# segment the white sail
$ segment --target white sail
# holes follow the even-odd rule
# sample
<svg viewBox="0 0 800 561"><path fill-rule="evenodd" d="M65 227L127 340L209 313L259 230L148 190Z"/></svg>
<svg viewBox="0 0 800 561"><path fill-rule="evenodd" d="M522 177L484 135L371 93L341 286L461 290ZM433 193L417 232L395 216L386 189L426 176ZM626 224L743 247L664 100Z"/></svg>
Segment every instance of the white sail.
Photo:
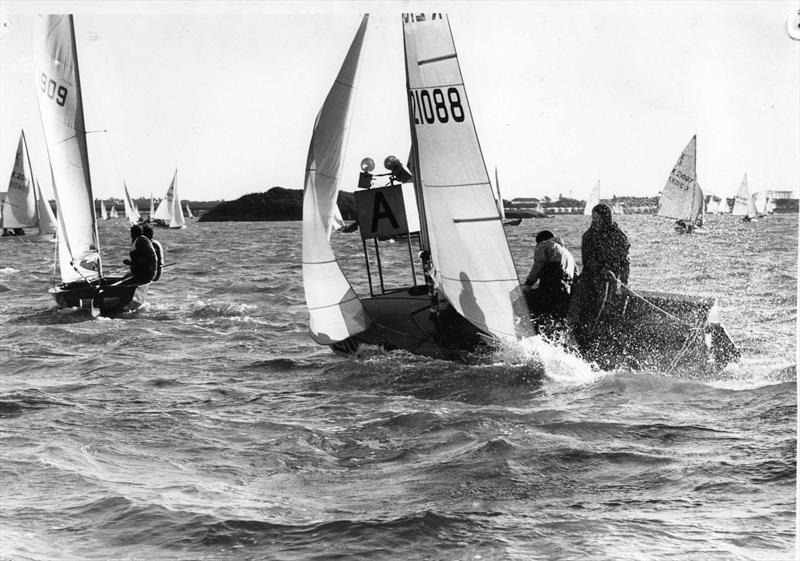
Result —
<svg viewBox="0 0 800 561"><path fill-rule="evenodd" d="M107 220L109 216L107 209L103 200L100 201L99 214L99 218L103 220Z"/></svg>
<svg viewBox="0 0 800 561"><path fill-rule="evenodd" d="M345 225L345 223L337 203L335 204L333 206L333 214L330 225L330 231L328 236L330 239L330 232L334 231L338 231L342 229Z"/></svg>
<svg viewBox="0 0 800 561"><path fill-rule="evenodd" d="M347 127L358 64L368 19L365 14L349 49L341 68L316 119L308 154L304 184L302 265L305 296L310 318L309 326L313 340L321 344L331 344L366 330L370 321L365 309L340 268L329 242L330 229L335 211Z"/></svg>
<svg viewBox="0 0 800 561"><path fill-rule="evenodd" d="M439 291L456 311L480 329L498 338L509 338L530 333L529 316L493 194L466 94L448 20L441 14L426 15L404 14L403 20L409 111L413 143L416 151L415 182L427 231L423 230L431 255Z"/></svg>
<svg viewBox="0 0 800 561"><path fill-rule="evenodd" d="M501 219L505 220L506 216L504 208L503 200L501 195L499 182L498 171L497 167L495 165L495 184L497 192L497 206Z"/></svg>
<svg viewBox="0 0 800 561"><path fill-rule="evenodd" d="M756 213L760 216L766 214L767 210L767 198L763 192L759 192L752 195L753 202Z"/></svg>
<svg viewBox="0 0 800 561"><path fill-rule="evenodd" d="M172 180L165 196L161 201L155 211L153 218L162 220L168 224L170 228L181 228L185 227L185 221L180 204L180 200L177 193L177 169L176 169Z"/></svg>
<svg viewBox="0 0 800 561"><path fill-rule="evenodd" d="M61 278L66 283L83 279L90 280L102 275L101 263L92 192L73 20L71 15L46 15L39 18L34 41L35 84L37 92L40 112L51 168L58 210L59 234L59 255Z"/></svg>
<svg viewBox="0 0 800 561"><path fill-rule="evenodd" d="M110 204L109 218L118 218L119 216L118 212L116 208L115 204L111 203Z"/></svg>
<svg viewBox="0 0 800 561"><path fill-rule="evenodd" d="M738 216L747 216L751 218L757 217L754 201L750 194L747 178L747 174L745 173L735 198L732 214Z"/></svg>
<svg viewBox="0 0 800 561"><path fill-rule="evenodd" d="M39 229L40 234L53 234L57 233L57 221L49 202L44 196L38 181L37 179L35 182L36 186Z"/></svg>
<svg viewBox="0 0 800 561"><path fill-rule="evenodd" d="M125 214L130 224L134 224L138 223L142 219L138 210L135 206L129 194L126 183L123 181L124 193L124 198Z"/></svg>
<svg viewBox="0 0 800 561"><path fill-rule="evenodd" d="M598 180L595 186L587 199L584 209L583 214L589 216L592 214L592 210L596 205L600 203L600 181Z"/></svg>
<svg viewBox="0 0 800 561"><path fill-rule="evenodd" d="M188 204L188 203L185 205L186 217L190 218L194 218L194 216Z"/></svg>
<svg viewBox="0 0 800 561"><path fill-rule="evenodd" d="M34 178L30 163L24 131L22 131L20 137L14 165L9 182L7 193L0 212L0 227L5 228L29 228L37 225L37 214Z"/></svg>
<svg viewBox="0 0 800 561"><path fill-rule="evenodd" d="M664 217L687 220L695 222L703 216L704 210L704 195L697 181L696 168L696 134L690 141L682 152L673 168L661 193L657 214Z"/></svg>
<svg viewBox="0 0 800 561"><path fill-rule="evenodd" d="M766 207L766 212L769 214L775 213L774 212L776 208L776 204L774 200L770 198L767 198Z"/></svg>

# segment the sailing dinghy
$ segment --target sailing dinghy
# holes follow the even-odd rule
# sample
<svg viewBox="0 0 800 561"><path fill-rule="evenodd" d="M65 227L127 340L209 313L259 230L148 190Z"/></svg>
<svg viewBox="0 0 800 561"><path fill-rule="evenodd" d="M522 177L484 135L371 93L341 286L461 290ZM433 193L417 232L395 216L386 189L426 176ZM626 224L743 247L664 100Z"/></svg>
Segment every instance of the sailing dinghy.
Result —
<svg viewBox="0 0 800 561"><path fill-rule="evenodd" d="M21 131L13 169L9 183L8 190L0 208L0 225L3 237L26 235L25 229L38 228L40 234L50 234L55 233L55 218L47 200L43 196L39 185L33 172L24 131Z"/></svg>
<svg viewBox="0 0 800 561"><path fill-rule="evenodd" d="M131 225L138 224L142 222L141 216L138 210L132 200L129 194L126 183L123 180L124 194L124 199L125 215Z"/></svg>
<svg viewBox="0 0 800 561"><path fill-rule="evenodd" d="M742 221L746 222L757 221L758 214L754 200L750 193L747 176L745 172L734 200L733 208L731 214L735 216L742 216Z"/></svg>
<svg viewBox="0 0 800 561"><path fill-rule="evenodd" d="M590 216L592 215L592 210L595 206L601 202L600 195L600 181L598 180L595 186L592 190L587 200L584 208L583 215Z"/></svg>
<svg viewBox="0 0 800 561"><path fill-rule="evenodd" d="M402 19L406 60L407 95L412 142L413 198L406 196L401 173L393 174L389 186L373 188L369 177L355 194L370 295L358 295L338 263L329 241L339 186L344 143L356 74L368 17L364 17L343 64L315 122L306 167L303 212L303 278L312 339L348 357L366 345L438 358L469 361L500 341L512 342L534 334L534 327L517 274L479 144L447 17L442 15L405 14ZM623 350L604 363L607 368L635 359L636 364L720 368L736 357L737 350L715 318L714 299L659 293L636 294L628 288L607 307L602 320L617 325L613 337L624 341ZM404 237L408 243L410 283L401 288L387 288L378 242ZM591 351L612 345L603 329L591 338ZM416 264L411 239L418 240L420 263ZM362 162L362 177L375 166Z"/></svg>
<svg viewBox="0 0 800 561"><path fill-rule="evenodd" d="M124 277L107 277L103 271L93 200L73 19L71 15L41 15L36 29L34 54L36 86L40 112L50 163L58 210L58 257L62 282L49 290L59 307L79 307L90 308L93 314L109 315L139 308L144 302L149 284L134 284L126 282Z"/></svg>
<svg viewBox="0 0 800 561"><path fill-rule="evenodd" d="M705 207L705 199L701 187L697 181L696 164L696 134L691 139L680 155L675 165L670 173L659 200L657 215L676 220L675 229L677 233L700 233L703 222Z"/></svg>
<svg viewBox="0 0 800 561"><path fill-rule="evenodd" d="M522 218L520 217L512 219L506 219L506 215L504 206L504 202L501 195L499 182L498 171L497 167L495 165L495 185L497 192L497 207L502 221L504 226L518 226L522 223Z"/></svg>
<svg viewBox="0 0 800 561"><path fill-rule="evenodd" d="M151 218L151 221L155 226L166 227L173 229L181 229L186 227L185 221L177 192L177 169L176 169L172 180L164 198L162 199Z"/></svg>

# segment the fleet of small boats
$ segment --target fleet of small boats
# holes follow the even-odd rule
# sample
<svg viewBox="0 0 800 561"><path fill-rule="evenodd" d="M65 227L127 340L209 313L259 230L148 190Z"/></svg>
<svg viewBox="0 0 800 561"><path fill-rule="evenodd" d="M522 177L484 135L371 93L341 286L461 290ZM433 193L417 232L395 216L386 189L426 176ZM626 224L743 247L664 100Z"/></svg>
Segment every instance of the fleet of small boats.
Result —
<svg viewBox="0 0 800 561"><path fill-rule="evenodd" d="M413 206L398 184L356 193L370 295L358 296L340 266L329 242L334 217L346 126L368 16L364 17L343 64L317 118L307 160L303 212L303 278L312 339L348 356L367 344L445 359L468 360L488 342L512 341L535 333L503 228L503 224L483 160L447 16L407 14L402 19L409 115L412 140ZM606 366L613 366L631 360L672 367L685 362L705 368L720 368L738 355L734 345L716 319L714 299L663 293L636 293L627 287L608 309L608 318L618 329L595 333L589 346L620 350ZM385 289L379 242L393 236L408 237L411 285L398 289ZM418 282L410 238L418 231L423 284ZM367 242L373 242L377 272L371 264ZM590 210L599 198L599 182L587 206ZM377 273L378 287L371 279Z"/></svg>

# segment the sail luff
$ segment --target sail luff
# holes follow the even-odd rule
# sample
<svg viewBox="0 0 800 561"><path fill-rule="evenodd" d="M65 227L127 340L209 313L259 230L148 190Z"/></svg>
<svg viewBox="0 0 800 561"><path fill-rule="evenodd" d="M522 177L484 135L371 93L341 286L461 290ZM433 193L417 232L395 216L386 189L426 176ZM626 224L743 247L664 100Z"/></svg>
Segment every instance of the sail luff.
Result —
<svg viewBox="0 0 800 561"><path fill-rule="evenodd" d="M44 15L34 36L37 96L51 170L53 185L58 207L59 235L59 258L62 281L66 283L83 280L90 281L103 275L88 158L88 154L73 20L71 15Z"/></svg>
<svg viewBox="0 0 800 561"><path fill-rule="evenodd" d="M461 315L481 330L499 339L530 334L529 317L480 146L447 18L439 13L431 16L405 14L403 18L405 42L409 114L418 160L415 175L419 182L423 212L423 222L427 224L434 280L438 292Z"/></svg>
<svg viewBox="0 0 800 561"><path fill-rule="evenodd" d="M330 228L335 212L346 135L359 60L368 21L368 13L363 18L336 78L316 118L308 153L304 185L302 263L304 289L309 317L309 328L313 339L319 344L332 344L362 332L368 328L371 320L338 263L329 241Z"/></svg>

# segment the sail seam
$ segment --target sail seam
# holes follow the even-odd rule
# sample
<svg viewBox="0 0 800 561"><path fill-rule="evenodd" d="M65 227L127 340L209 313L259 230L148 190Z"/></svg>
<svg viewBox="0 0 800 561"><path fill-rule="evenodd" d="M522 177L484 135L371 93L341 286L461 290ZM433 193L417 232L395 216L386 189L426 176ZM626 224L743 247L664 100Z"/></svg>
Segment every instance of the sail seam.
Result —
<svg viewBox="0 0 800 561"><path fill-rule="evenodd" d="M460 278L451 277L444 275L439 275L444 279L454 281L462 284L469 283L480 283L503 282L514 282L519 284L519 278L509 278L487 279L470 279L467 281L465 281Z"/></svg>
<svg viewBox="0 0 800 561"><path fill-rule="evenodd" d="M417 87L409 86L409 90L413 91L418 90L426 90L434 88L456 87L458 86L463 87L465 83L461 82L449 82L451 83L432 84L428 84L424 86Z"/></svg>
<svg viewBox="0 0 800 561"><path fill-rule="evenodd" d="M337 259L330 259L332 260L318 261L302 261L302 264L307 265L325 264L332 263L337 263Z"/></svg>
<svg viewBox="0 0 800 561"><path fill-rule="evenodd" d="M309 311L318 310L329 308L337 307L347 303L354 300L358 300L358 296L354 294L353 297L328 305L322 306L307 306Z"/></svg>
<svg viewBox="0 0 800 561"><path fill-rule="evenodd" d="M350 89L351 89L355 88L353 84L348 84L344 82L337 80L336 81L335 79L334 84L338 84Z"/></svg>

